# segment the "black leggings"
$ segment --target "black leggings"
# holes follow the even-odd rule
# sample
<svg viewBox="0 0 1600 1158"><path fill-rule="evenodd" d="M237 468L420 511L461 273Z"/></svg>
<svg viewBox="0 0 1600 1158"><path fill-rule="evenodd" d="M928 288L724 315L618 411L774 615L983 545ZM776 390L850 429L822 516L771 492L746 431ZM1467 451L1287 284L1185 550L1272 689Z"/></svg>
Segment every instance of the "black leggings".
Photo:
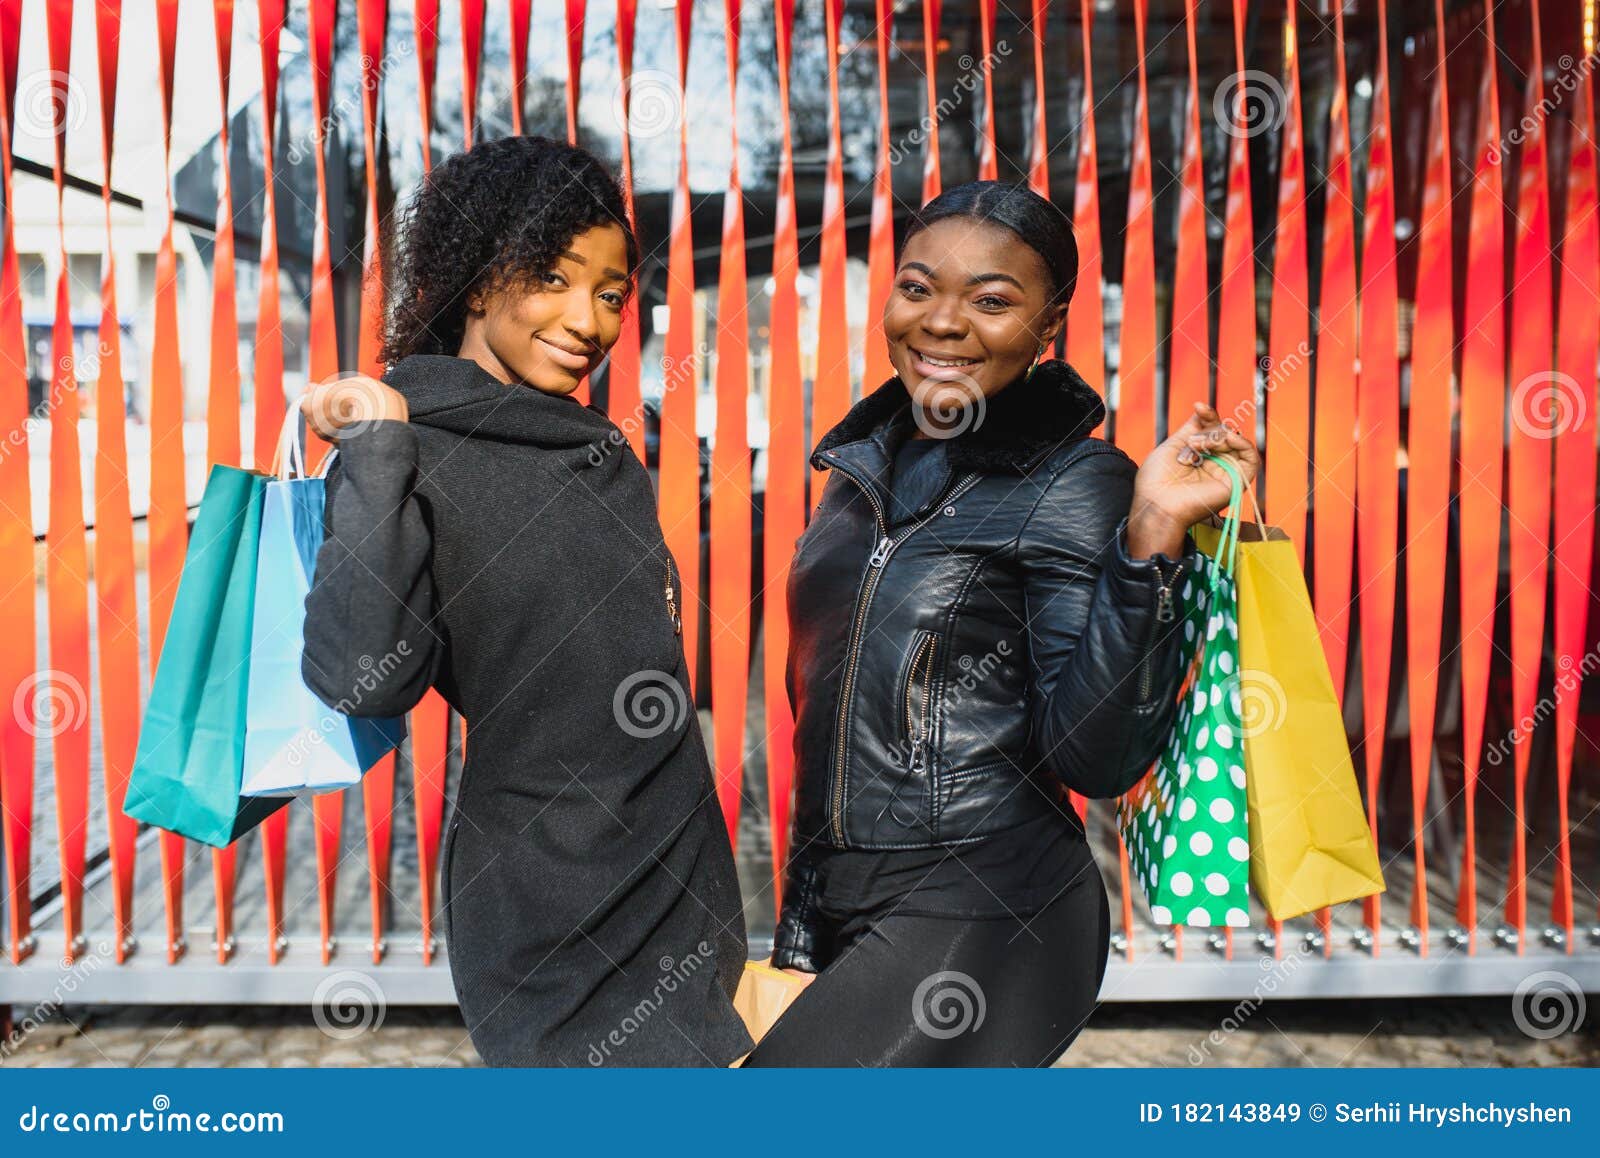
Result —
<svg viewBox="0 0 1600 1158"><path fill-rule="evenodd" d="M797 998L747 1058L744 1066L1047 1066L1059 1059L1094 1010L1108 955L1109 905L1099 873L1091 870L1038 913L1024 917L957 918L898 914L848 922L839 931L837 956Z"/></svg>

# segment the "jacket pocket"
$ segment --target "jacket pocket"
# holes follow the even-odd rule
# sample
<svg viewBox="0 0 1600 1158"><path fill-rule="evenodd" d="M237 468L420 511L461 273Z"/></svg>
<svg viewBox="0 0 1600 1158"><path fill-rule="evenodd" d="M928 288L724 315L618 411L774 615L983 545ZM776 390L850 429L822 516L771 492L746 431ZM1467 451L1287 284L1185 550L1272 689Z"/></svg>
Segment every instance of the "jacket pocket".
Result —
<svg viewBox="0 0 1600 1158"><path fill-rule="evenodd" d="M910 656L896 701L900 715L901 745L907 768L913 773L925 773L929 759L936 717L936 677L941 642L938 633L924 630L914 634Z"/></svg>

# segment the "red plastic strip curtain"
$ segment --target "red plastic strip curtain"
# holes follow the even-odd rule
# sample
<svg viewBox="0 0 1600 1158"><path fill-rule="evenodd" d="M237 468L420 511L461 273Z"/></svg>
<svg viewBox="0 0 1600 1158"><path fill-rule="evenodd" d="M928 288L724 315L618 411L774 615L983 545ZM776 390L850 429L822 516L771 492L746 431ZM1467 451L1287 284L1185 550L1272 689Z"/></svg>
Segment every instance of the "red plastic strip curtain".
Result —
<svg viewBox="0 0 1600 1158"><path fill-rule="evenodd" d="M819 275L818 336L813 376L812 435L814 443L844 416L851 402L846 285L846 228L838 70L843 0L824 0L827 47L829 106L829 138L826 164ZM825 480L821 471L813 472L810 509L815 510Z"/></svg>
<svg viewBox="0 0 1600 1158"><path fill-rule="evenodd" d="M1148 0L1135 0L1134 11L1138 81L1132 146L1123 271L1123 304L1114 431L1115 444L1138 459L1155 445L1156 295L1153 226L1153 205L1147 77L1145 61Z"/></svg>
<svg viewBox="0 0 1600 1158"><path fill-rule="evenodd" d="M730 842L737 849L743 770L743 749L748 690L752 525L751 475L747 422L749 386L749 347L743 197L739 171L736 92L740 27L740 0L726 0L725 14L730 120L730 170L724 205L717 306L716 427L711 466L710 510L709 609L713 626L710 644L716 785Z"/></svg>
<svg viewBox="0 0 1600 1158"><path fill-rule="evenodd" d="M1510 623L1513 720L1535 719L1545 617L1545 592L1551 511L1553 330L1549 198L1539 3L1532 0L1529 9L1532 51L1527 76L1515 219L1511 305L1513 320L1510 349L1511 419L1508 459ZM1514 932L1517 953L1524 952L1526 916L1526 788L1531 752L1529 730L1519 729L1514 738L1514 835L1505 902L1505 920Z"/></svg>
<svg viewBox="0 0 1600 1158"><path fill-rule="evenodd" d="M805 527L804 483L806 460L799 337L798 250L792 138L790 130L790 80L795 0L774 0L782 145L778 170L773 249L773 289L769 318L771 367L768 400L769 435L766 490L763 515L764 632L763 651L769 815L774 881L774 912L782 905L781 888L787 854L793 770L793 719L786 691L786 662L789 638L787 589L793 546Z"/></svg>
<svg viewBox="0 0 1600 1158"><path fill-rule="evenodd" d="M1499 560L1506 395L1504 324L1504 164L1497 76L1497 48L1492 7L1484 10L1485 47L1477 101L1474 169L1466 260L1460 380L1459 547L1461 560ZM1497 598L1498 566L1461 566L1460 571L1460 655L1464 776L1462 858L1455 919L1468 931L1468 952L1476 952L1476 797L1482 757ZM1322 338L1318 358L1326 358L1327 338Z"/></svg>
<svg viewBox="0 0 1600 1158"><path fill-rule="evenodd" d="M993 84L994 30L996 11L996 0L979 0L982 53L981 70L984 94L978 179L983 180L997 180L998 176L995 137Z"/></svg>
<svg viewBox="0 0 1600 1158"><path fill-rule="evenodd" d="M520 136L524 133L524 105L526 89L526 73L531 15L532 0L509 0L508 13L510 49L510 76L513 135Z"/></svg>
<svg viewBox="0 0 1600 1158"><path fill-rule="evenodd" d="M213 291L207 423L207 465L239 466L240 444L239 419L240 399L231 186L228 140L228 105L232 44L233 3L229 0L217 0L213 7L219 75L221 113L219 137L220 171L213 273ZM211 851L216 909L215 945L219 963L225 963L233 950L232 921L236 879L236 847L232 845Z"/></svg>
<svg viewBox="0 0 1600 1158"><path fill-rule="evenodd" d="M432 158L431 139L433 116L433 93L436 80L439 32L438 28L439 0L415 0L413 12L413 27L418 66L418 84L423 172L430 171Z"/></svg>
<svg viewBox="0 0 1600 1158"><path fill-rule="evenodd" d="M1219 285L1219 319L1215 392L1218 411L1252 437L1255 432L1256 325L1254 244L1250 192L1249 141L1266 126L1275 110L1252 102L1245 62L1244 32L1248 14L1248 0L1233 0L1234 73L1233 120L1230 128L1222 255ZM1303 197L1299 109L1298 46L1293 33L1293 2L1287 4L1286 61L1289 74L1288 94L1283 111L1285 118L1285 162L1301 165L1297 196ZM1304 313L1306 297L1304 271L1304 213L1297 205L1300 221L1300 274L1293 307ZM1274 294L1274 317L1283 301L1281 285ZM1285 233L1281 223L1277 236L1284 245ZM1299 384L1301 393L1309 392L1309 382ZM1265 124L1257 124L1257 117L1266 117Z"/></svg>
<svg viewBox="0 0 1600 1158"><path fill-rule="evenodd" d="M221 108L218 139L219 173L213 277L209 390L207 414L207 463L240 466L240 382L235 284L234 241L229 139L229 96L233 34L234 0L213 0Z"/></svg>
<svg viewBox="0 0 1600 1158"><path fill-rule="evenodd" d="M578 144L578 119L581 85L586 0L565 0L567 59L566 104L568 142ZM585 375L573 392L573 396L582 406L590 403L589 377Z"/></svg>
<svg viewBox="0 0 1600 1158"><path fill-rule="evenodd" d="M894 375L883 333L882 316L892 290L895 272L892 174L889 138L892 125L888 96L888 70L893 31L893 0L877 0L876 49L877 53L878 117L877 149L874 174L868 257L868 300L865 330L865 360L863 392L874 389Z"/></svg>
<svg viewBox="0 0 1600 1158"><path fill-rule="evenodd" d="M475 139L476 109L479 87L485 6L485 0L460 0L459 10L461 27L462 75L462 116L464 149L471 150Z"/></svg>
<svg viewBox="0 0 1600 1158"><path fill-rule="evenodd" d="M5 892L11 961L18 964L32 952L30 870L35 751L34 686L37 676L34 647L23 644L0 649L0 693L15 709L0 715L0 840L5 854ZM11 146L20 34L21 0L0 0L0 177L4 192L3 254L0 258L0 421L7 432L25 430L29 403L19 264L14 237L15 203ZM35 567L29 462L25 454L0 455L0 629L8 640L35 640Z"/></svg>
<svg viewBox="0 0 1600 1158"><path fill-rule="evenodd" d="M569 143L576 144L578 140L578 117L583 55L586 0L565 0L567 68L566 93L567 137Z"/></svg>
<svg viewBox="0 0 1600 1158"><path fill-rule="evenodd" d="M925 120L921 127L926 139L921 203L926 204L941 192L941 167L939 149L939 123L937 80L938 51L943 0L923 0L923 45L926 104ZM827 0L831 22L829 28L830 76L836 79L837 41L840 19L834 12L834 0Z"/></svg>
<svg viewBox="0 0 1600 1158"><path fill-rule="evenodd" d="M1342 13L1335 12L1335 78L1330 106L1328 148L1325 175L1322 278L1319 294L1317 389L1312 404L1315 413L1310 500L1318 514L1312 528L1316 543L1312 591L1320 638L1328 659L1337 696L1344 702L1352 543L1355 517L1354 400L1356 302L1349 124L1344 74ZM1291 77L1294 131L1302 142L1298 26ZM1324 956L1332 956L1331 911L1325 907L1316 912ZM1282 954L1281 922L1272 921L1277 957ZM1310 319L1304 333L1310 351ZM1302 190L1304 186L1303 151L1300 158ZM1309 358L1304 387L1310 389ZM1296 547L1303 561L1305 549Z"/></svg>
<svg viewBox="0 0 1600 1158"><path fill-rule="evenodd" d="M139 721L139 649L133 532L128 476L119 315L116 302L111 209L111 165L121 22L121 0L95 0L96 36L100 82L103 171L102 187L107 243L102 279L96 396L97 440L94 475L94 555L102 759L111 864L117 963L121 964L132 949L132 900L138 824L121 810L137 744Z"/></svg>
<svg viewBox="0 0 1600 1158"><path fill-rule="evenodd" d="M1361 273L1358 393L1357 484L1361 518L1358 523L1364 719L1364 753L1369 824L1376 840L1379 779L1382 762L1393 637L1398 500L1399 390L1397 355L1394 190L1388 71L1387 2L1378 0L1378 54L1373 89ZM1364 899L1364 918L1372 937L1371 953L1379 952L1380 896Z"/></svg>
<svg viewBox="0 0 1600 1158"><path fill-rule="evenodd" d="M445 802L450 709L438 691L430 688L409 715L408 726L417 835L422 962L431 965L436 944L433 934L438 859ZM418 0L414 9L413 27L417 59L423 171L431 169L432 96L436 75L438 44L438 0Z"/></svg>
<svg viewBox="0 0 1600 1158"><path fill-rule="evenodd" d="M1188 80L1180 174L1176 248L1173 279L1168 388L1167 431L1175 430L1192 412L1193 401L1210 400L1210 354L1209 341L1205 188L1201 153L1196 25L1198 0L1185 0Z"/></svg>
<svg viewBox="0 0 1600 1158"><path fill-rule="evenodd" d="M1556 434L1554 532L1555 594L1554 621L1558 674L1556 723L1558 807L1561 830L1557 854L1557 878L1551 918L1564 929L1566 952L1573 952L1572 880L1568 799L1580 687L1587 663L1574 679L1575 655L1587 659L1589 580L1593 555L1595 462L1596 348L1600 341L1593 324L1600 285L1598 266L1595 118L1592 71L1583 74L1570 140L1570 160L1560 285L1561 319L1554 390L1550 400ZM1587 0L1584 17L1584 60L1594 61L1594 0Z"/></svg>
<svg viewBox="0 0 1600 1158"><path fill-rule="evenodd" d="M379 238L378 184L383 159L379 152L379 104L386 47L387 0L362 0L357 9L358 32L361 54L366 196L363 265L358 342L358 366L362 373L377 377L384 371L380 356L383 319L382 274ZM372 931L371 953L374 964L380 963L385 950L384 921L391 858L394 787L396 757L393 751L387 753L361 778L369 872Z"/></svg>
<svg viewBox="0 0 1600 1158"><path fill-rule="evenodd" d="M1135 0L1134 15L1138 75L1123 267L1123 305L1113 441L1137 460L1154 446L1156 439L1155 384L1156 335L1155 330L1156 291L1154 255L1152 177L1150 151L1145 37L1148 0ZM1119 836L1119 870L1127 960L1134 960L1132 883L1127 848ZM1181 927L1173 935L1181 939Z"/></svg>
<svg viewBox="0 0 1600 1158"><path fill-rule="evenodd" d="M263 174L259 293L254 354L254 419L253 464L261 471L273 460L276 437L285 412L280 292L278 282L279 260L276 215L275 147L279 86L278 50L285 19L285 0L258 0L258 36L262 81L261 114L263 141L261 160ZM279 810L273 817L286 817L288 810Z"/></svg>
<svg viewBox="0 0 1600 1158"><path fill-rule="evenodd" d="M46 11L51 74L49 79L60 256L53 327L51 392L47 405L50 422L49 522L46 538L46 577L50 671L43 673L38 688L41 730L52 739L62 905L66 944L64 959L69 965L86 943L82 925L83 875L87 845L90 742L89 692L91 681L88 623L87 555L78 424L80 406L73 343L64 205L66 135L68 128L72 0L50 0Z"/></svg>
<svg viewBox="0 0 1600 1158"><path fill-rule="evenodd" d="M609 414L628 438L632 450L642 463L647 457L640 384L642 364L640 302L635 294L624 309L619 339L610 352L607 377ZM637 0L617 0L617 22L616 35L619 58L620 96L622 119L620 136L621 154L621 179L629 225L636 230L631 143L628 129L635 36L637 20Z"/></svg>
<svg viewBox="0 0 1600 1158"><path fill-rule="evenodd" d="M699 358L695 340L694 261L688 165L687 75L692 26L692 5L682 3L675 8L676 22L679 107L679 153L669 244L667 303L670 317L665 341L664 384L660 418L658 505L666 543L676 562L681 588L683 642L691 688L698 687L698 643L701 614L699 574L699 472L696 418L699 381Z"/></svg>
<svg viewBox="0 0 1600 1158"><path fill-rule="evenodd" d="M330 113L337 0L309 0L309 46L313 87L313 131L317 192L315 211L308 357L310 382L320 382L334 376L339 370L329 237L326 149ZM343 791L318 795L312 801L315 824L322 962L327 964L333 953L334 912L344 801ZM307 440L308 467L314 470L328 446L308 431Z"/></svg>
<svg viewBox="0 0 1600 1158"><path fill-rule="evenodd" d="M1042 197L1049 198L1049 150L1047 132L1047 98L1045 58L1050 0L1031 0L1031 37L1033 44L1034 84L1029 176L1029 187Z"/></svg>
<svg viewBox="0 0 1600 1158"><path fill-rule="evenodd" d="M1435 111L1427 132L1428 150L1419 235L1407 442L1408 476L1406 520L1408 693L1415 872L1410 920L1418 932L1418 955L1428 955L1428 911L1423 831L1433 749L1448 533L1451 461L1449 439L1439 437L1452 423L1451 379L1454 338L1452 303L1450 137L1443 0L1435 0Z"/></svg>
<svg viewBox="0 0 1600 1158"><path fill-rule="evenodd" d="M1342 9L1334 5L1334 78L1330 103L1322 242L1322 269L1317 320L1317 355L1312 493L1315 511L1314 598L1320 636L1341 705L1345 696L1356 488L1356 393L1357 311L1350 129L1345 70ZM1317 915L1324 934L1323 955L1331 955L1330 912L1324 908Z"/></svg>
<svg viewBox="0 0 1600 1158"><path fill-rule="evenodd" d="M1066 357L1092 387L1104 394L1106 381L1105 337L1101 280L1103 257L1099 220L1098 163L1092 57L1093 0L1080 0L1082 47L1083 92L1078 132L1073 209L1073 231L1078 245L1079 265L1076 289L1069 305L1065 346ZM1041 149L1035 157L1043 165Z"/></svg>
<svg viewBox="0 0 1600 1158"><path fill-rule="evenodd" d="M177 308L177 270L173 234L170 160L178 0L155 0L162 103L167 222L157 257L149 415L151 475L147 522L149 663L152 676L157 667L187 547L188 526L183 433L183 391ZM169 964L177 961L186 950L183 920L184 838L164 831L160 839Z"/></svg>
<svg viewBox="0 0 1600 1158"><path fill-rule="evenodd" d="M1556 732L1559 837L1551 920L1564 931L1566 952L1573 952L1572 864L1569 828L1569 794L1581 682L1588 668L1578 664L1585 657L1595 516L1596 454L1595 444L1596 362L1600 355L1600 332L1595 325L1600 294L1600 234L1597 230L1597 195L1592 72L1584 72L1572 122L1564 232L1560 266L1555 422L1554 591L1554 634L1557 671ZM1586 58L1594 53L1593 43L1585 44Z"/></svg>
<svg viewBox="0 0 1600 1158"><path fill-rule="evenodd" d="M1294 2L1287 4L1284 33L1285 99L1269 329L1267 387L1267 445L1271 458L1265 472L1263 512L1272 523L1290 533L1303 566L1305 559L1304 538L1307 521L1306 488L1310 426L1310 365L1304 147L1301 127L1299 50Z"/></svg>

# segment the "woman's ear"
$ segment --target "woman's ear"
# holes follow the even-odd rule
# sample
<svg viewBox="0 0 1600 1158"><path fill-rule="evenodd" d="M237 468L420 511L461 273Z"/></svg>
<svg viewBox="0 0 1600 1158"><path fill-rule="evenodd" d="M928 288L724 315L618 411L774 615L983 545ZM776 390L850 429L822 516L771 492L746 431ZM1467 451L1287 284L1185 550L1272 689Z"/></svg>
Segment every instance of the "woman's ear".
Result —
<svg viewBox="0 0 1600 1158"><path fill-rule="evenodd" d="M1039 342L1047 346L1052 345L1061 332L1065 324L1068 312L1068 304L1064 302L1053 306L1047 312L1045 325L1039 336Z"/></svg>

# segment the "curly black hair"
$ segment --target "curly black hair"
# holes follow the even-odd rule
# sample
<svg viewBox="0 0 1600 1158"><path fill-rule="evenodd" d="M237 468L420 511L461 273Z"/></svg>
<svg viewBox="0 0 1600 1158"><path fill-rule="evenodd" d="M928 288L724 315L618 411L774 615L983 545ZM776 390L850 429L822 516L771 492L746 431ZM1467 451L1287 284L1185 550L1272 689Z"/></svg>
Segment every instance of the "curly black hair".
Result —
<svg viewBox="0 0 1600 1158"><path fill-rule="evenodd" d="M622 189L602 161L586 150L538 135L487 140L433 168L391 226L387 317L381 359L389 366L412 354L456 354L462 340L471 293L525 288L554 268L574 237L597 225L618 224L626 235L630 295L640 258L638 242L629 224Z"/></svg>

